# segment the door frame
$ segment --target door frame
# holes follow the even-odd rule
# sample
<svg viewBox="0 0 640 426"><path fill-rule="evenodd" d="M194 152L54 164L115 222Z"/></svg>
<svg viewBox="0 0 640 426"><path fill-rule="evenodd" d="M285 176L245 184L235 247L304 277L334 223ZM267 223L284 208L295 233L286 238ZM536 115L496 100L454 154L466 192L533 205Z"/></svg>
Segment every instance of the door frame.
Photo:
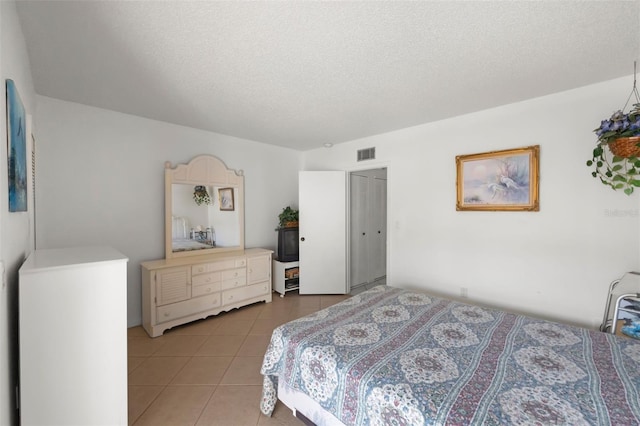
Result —
<svg viewBox="0 0 640 426"><path fill-rule="evenodd" d="M348 176L346 192L347 194L346 210L348 220L346 225L347 241L346 253L347 283L347 290L349 294L352 290L351 285L351 237L351 186L350 184L351 174L355 172L386 168L386 174L387 185L386 196L386 263L385 267L386 273L386 279L387 285L390 281L390 264L391 256L390 233L391 229L390 224L389 206L391 197L389 189L389 184L391 172L391 166L386 162L373 162L375 163L359 164L355 167L345 170Z"/></svg>

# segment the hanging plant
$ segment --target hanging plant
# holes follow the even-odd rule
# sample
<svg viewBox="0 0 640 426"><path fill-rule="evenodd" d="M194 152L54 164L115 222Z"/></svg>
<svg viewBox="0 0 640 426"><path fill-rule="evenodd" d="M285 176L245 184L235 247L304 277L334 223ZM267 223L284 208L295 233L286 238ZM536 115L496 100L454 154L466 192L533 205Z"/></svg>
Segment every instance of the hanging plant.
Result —
<svg viewBox="0 0 640 426"><path fill-rule="evenodd" d="M640 102L627 114L617 110L610 119L602 121L600 126L594 130L598 136L598 142L593 151L593 158L585 163L590 167L595 167L591 175L595 178L600 178L601 182L615 190L623 190L625 194L631 195L636 187L640 187L640 162L639 158L640 154Z"/></svg>
<svg viewBox="0 0 640 426"><path fill-rule="evenodd" d="M199 186L195 186L193 197L195 203L199 206L203 204L208 205L212 204L212 201L210 196L207 191L206 187L201 185L197 185Z"/></svg>
<svg viewBox="0 0 640 426"><path fill-rule="evenodd" d="M595 178L599 178L601 182L615 190L623 190L625 194L631 195L636 187L640 187L640 100L636 86L636 82L634 77L633 90L627 101L634 95L638 103L634 104L630 112L624 113L624 108L615 112L609 119L602 120L600 126L594 130L598 138L597 144L593 151L593 158L585 163L589 167L595 167L591 174Z"/></svg>

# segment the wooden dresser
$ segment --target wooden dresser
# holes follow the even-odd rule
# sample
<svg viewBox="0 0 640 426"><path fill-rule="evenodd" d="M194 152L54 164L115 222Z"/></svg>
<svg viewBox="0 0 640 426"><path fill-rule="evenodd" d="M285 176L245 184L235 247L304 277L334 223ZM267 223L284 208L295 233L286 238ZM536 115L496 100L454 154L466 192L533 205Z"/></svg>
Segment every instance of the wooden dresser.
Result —
<svg viewBox="0 0 640 426"><path fill-rule="evenodd" d="M142 275L142 315L143 327L151 337L161 336L164 331L173 327L256 302L272 302L271 267L272 251L258 248L244 250L196 256L149 261L141 263Z"/></svg>

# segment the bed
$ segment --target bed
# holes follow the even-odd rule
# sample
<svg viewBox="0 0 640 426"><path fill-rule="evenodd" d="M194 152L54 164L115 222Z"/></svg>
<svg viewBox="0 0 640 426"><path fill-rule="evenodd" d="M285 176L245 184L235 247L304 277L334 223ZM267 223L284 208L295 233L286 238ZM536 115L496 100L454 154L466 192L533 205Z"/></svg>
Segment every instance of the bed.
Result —
<svg viewBox="0 0 640 426"><path fill-rule="evenodd" d="M185 217L172 216L172 251L175 252L199 250L212 248L212 245L208 242L191 238L189 219Z"/></svg>
<svg viewBox="0 0 640 426"><path fill-rule="evenodd" d="M317 425L371 425L394 424L398 425L531 424L557 424L628 425L640 423L640 341L604 333L433 297L428 294L386 286L379 286L316 313L282 325L274 330L260 370L264 377L261 411L270 416L278 399Z"/></svg>
<svg viewBox="0 0 640 426"><path fill-rule="evenodd" d="M173 252L186 251L209 249L213 247L209 244L203 243L196 240L186 239L172 239L172 248Z"/></svg>

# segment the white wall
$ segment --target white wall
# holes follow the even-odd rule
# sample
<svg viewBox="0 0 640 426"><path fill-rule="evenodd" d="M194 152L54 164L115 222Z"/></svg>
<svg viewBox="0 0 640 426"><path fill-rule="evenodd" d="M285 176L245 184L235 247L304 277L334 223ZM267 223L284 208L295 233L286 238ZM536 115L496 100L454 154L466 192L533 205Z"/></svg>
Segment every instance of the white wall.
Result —
<svg viewBox="0 0 640 426"><path fill-rule="evenodd" d="M300 153L296 151L86 106L38 96L37 103L38 138L36 149L36 224L37 248L46 248L104 244L112 246L129 257L128 274L128 325L141 324L141 279L139 262L164 258L164 163L169 160L174 167L200 154L215 154L230 168L245 171L245 247L275 248L277 217L283 207L297 201L297 175L300 165Z"/></svg>
<svg viewBox="0 0 640 426"><path fill-rule="evenodd" d="M18 269L32 248L30 213L25 212L15 213L8 213L8 190L6 108L5 96L6 92L5 79L11 79L15 82L28 117L34 113L35 96L26 46L13 1L0 1L0 82L3 94L0 100L0 256L6 269L4 278L6 285L2 285L0 291L0 425L17 424L15 393L18 375ZM28 157L30 152L30 119L27 130ZM33 206L29 200L28 210L33 213Z"/></svg>
<svg viewBox="0 0 640 426"><path fill-rule="evenodd" d="M467 288L470 299L490 305L593 327L601 322L609 284L625 272L639 269L639 214L638 195L629 196L614 191L592 178L586 165L596 141L593 130L616 109L622 108L632 86L633 78L629 77L434 123L418 126L305 153L305 170L343 169L348 170L386 166L388 170L388 281L391 285L420 288L455 297L461 295L461 287ZM455 156L521 147L540 144L540 212L457 212ZM356 149L376 147L376 160L356 164Z"/></svg>

